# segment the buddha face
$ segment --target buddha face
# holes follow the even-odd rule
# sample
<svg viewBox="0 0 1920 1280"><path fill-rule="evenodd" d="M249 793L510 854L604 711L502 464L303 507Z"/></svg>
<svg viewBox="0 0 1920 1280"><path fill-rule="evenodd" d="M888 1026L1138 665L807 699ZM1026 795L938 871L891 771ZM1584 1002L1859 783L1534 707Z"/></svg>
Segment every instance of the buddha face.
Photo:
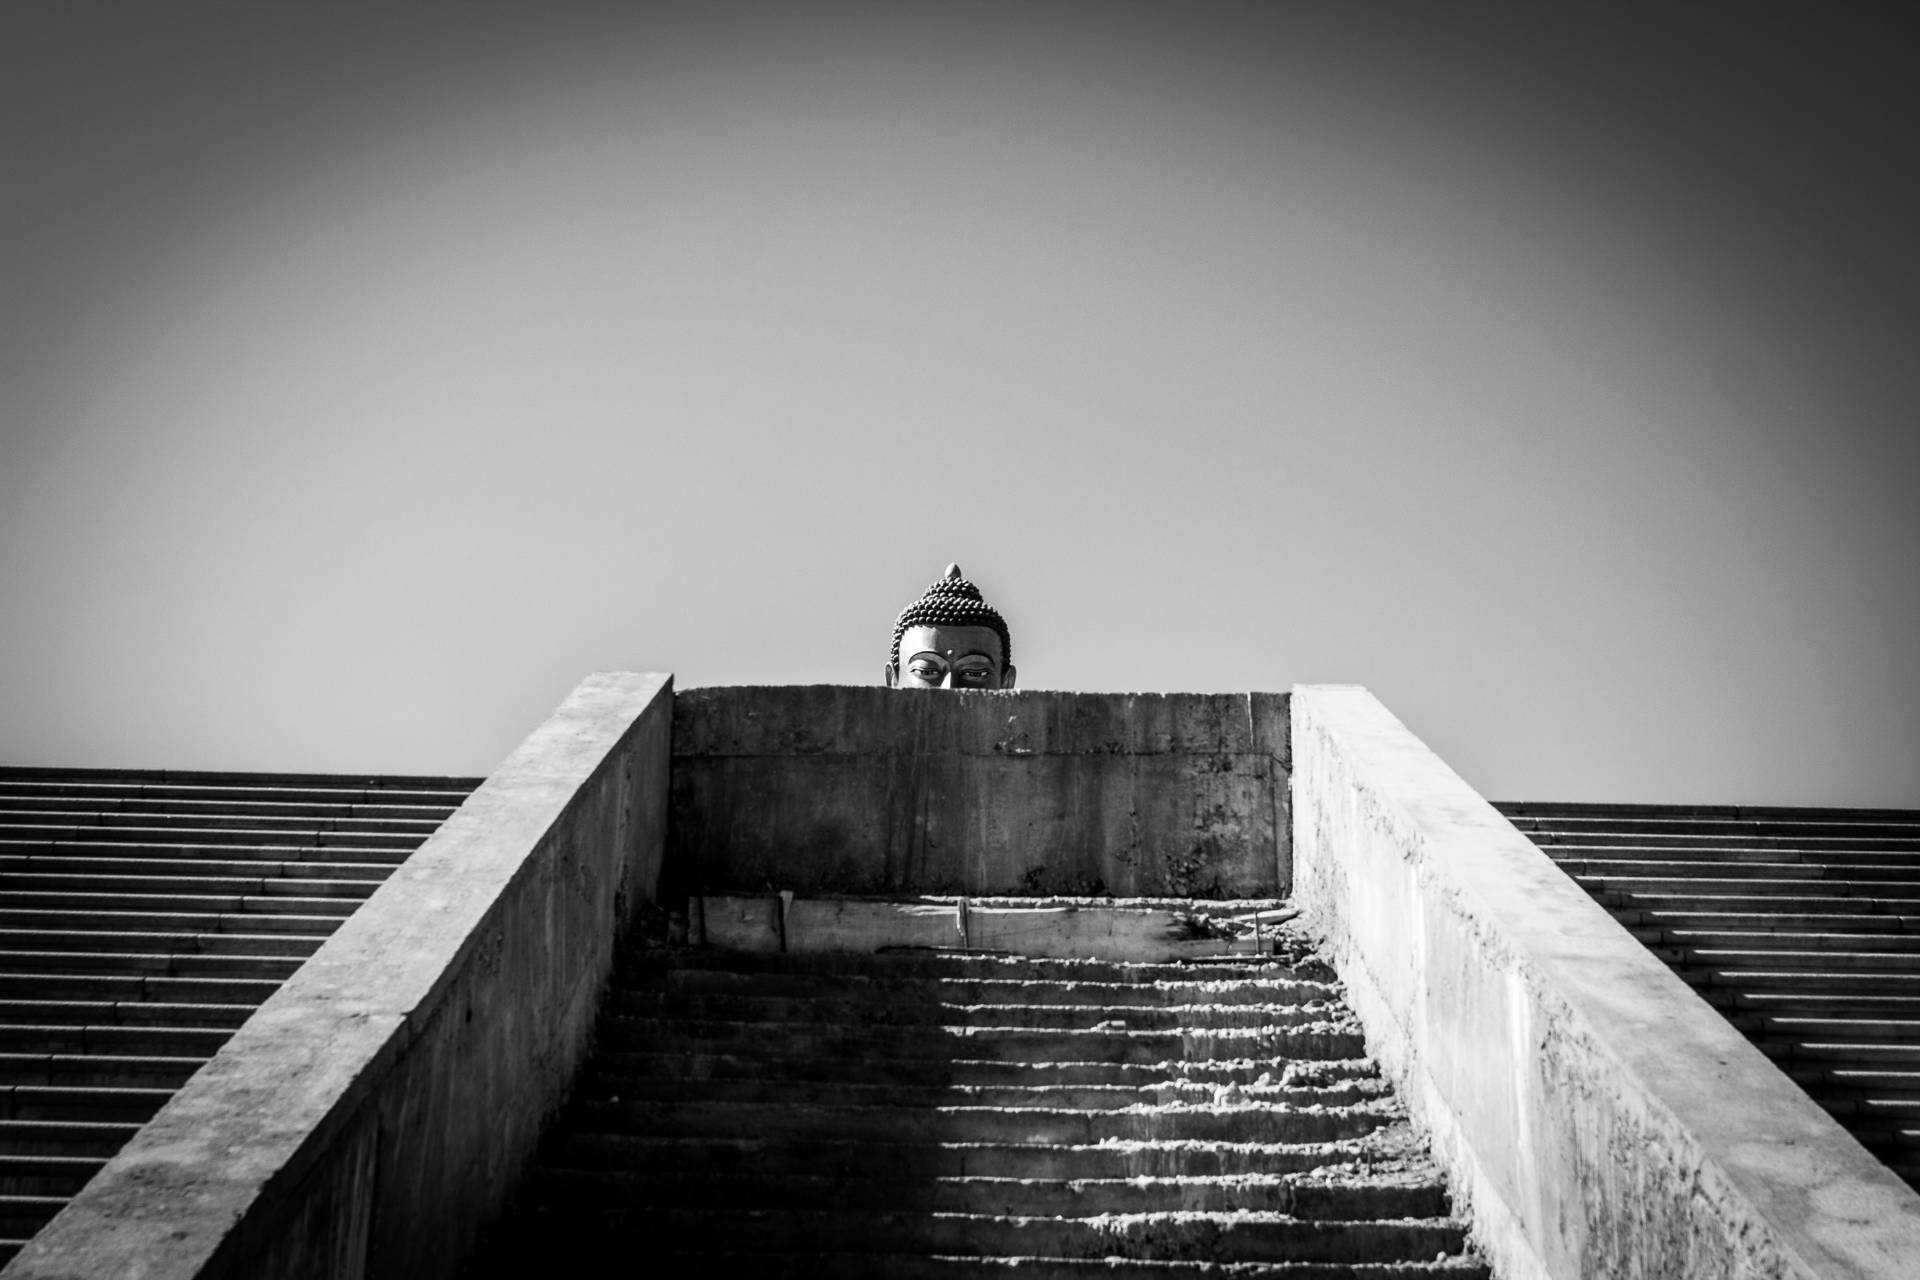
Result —
<svg viewBox="0 0 1920 1280"><path fill-rule="evenodd" d="M992 627L921 625L908 627L901 637L898 667L886 667L886 685L897 688L1006 689L1014 686L1015 668L1005 665L1000 638Z"/></svg>

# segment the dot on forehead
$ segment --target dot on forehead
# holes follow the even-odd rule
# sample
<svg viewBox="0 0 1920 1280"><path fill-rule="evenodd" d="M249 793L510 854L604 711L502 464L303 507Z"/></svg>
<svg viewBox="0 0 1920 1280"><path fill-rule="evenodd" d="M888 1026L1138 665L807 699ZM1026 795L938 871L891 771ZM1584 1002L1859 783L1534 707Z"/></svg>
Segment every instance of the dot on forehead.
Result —
<svg viewBox="0 0 1920 1280"><path fill-rule="evenodd" d="M987 656L997 663L1002 659L1000 638L991 628L975 626L913 626L902 634L900 649L902 657L924 652L935 652L952 659L973 655Z"/></svg>

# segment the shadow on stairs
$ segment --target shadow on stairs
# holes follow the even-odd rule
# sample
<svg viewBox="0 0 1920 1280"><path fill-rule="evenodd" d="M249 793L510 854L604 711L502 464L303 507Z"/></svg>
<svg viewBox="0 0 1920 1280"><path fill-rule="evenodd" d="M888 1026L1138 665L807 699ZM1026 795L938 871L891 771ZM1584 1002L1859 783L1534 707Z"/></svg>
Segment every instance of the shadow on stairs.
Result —
<svg viewBox="0 0 1920 1280"><path fill-rule="evenodd" d="M1370 1059L1332 971L1284 924L1268 931L1264 952L1156 963L912 947L794 953L637 945L623 957L588 1060L506 1218L492 1228L465 1274L473 1278L598 1268L615 1259L660 1275L851 1276L1141 1276L1486 1277L1435 1168Z"/></svg>

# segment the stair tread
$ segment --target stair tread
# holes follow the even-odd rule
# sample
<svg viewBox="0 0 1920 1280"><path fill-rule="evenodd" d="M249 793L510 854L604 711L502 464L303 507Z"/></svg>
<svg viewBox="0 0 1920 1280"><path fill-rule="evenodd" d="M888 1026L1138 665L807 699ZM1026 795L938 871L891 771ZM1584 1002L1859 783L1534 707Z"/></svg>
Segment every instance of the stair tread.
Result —
<svg viewBox="0 0 1920 1280"><path fill-rule="evenodd" d="M0 1197L0 1260L84 1183L209 1057L465 799L480 779L354 775L278 775L0 768L0 1116L0 1178L11 1197Z"/></svg>
<svg viewBox="0 0 1920 1280"><path fill-rule="evenodd" d="M1330 970L1308 953L1248 961L1146 964L966 953L756 955L697 950L634 950L621 957L592 1055L536 1159L536 1171L504 1238L551 1245L568 1231L637 1233L667 1252L691 1242L780 1270L785 1250L830 1248L911 1275L946 1251L990 1267L1005 1258L1063 1258L1064 1275L1115 1252L1155 1253L1160 1236L1201 1238L1212 1275L1253 1255L1291 1257L1314 1274L1359 1275L1345 1259L1377 1253L1397 1268L1466 1257L1464 1227L1448 1214L1443 1181L1372 1061ZM1168 1247L1167 1267L1197 1259L1193 1240ZM1446 1274L1485 1275L1470 1259Z"/></svg>
<svg viewBox="0 0 1920 1280"><path fill-rule="evenodd" d="M1920 869L1920 812L1508 804L1500 810L1645 944L1865 1142L1900 1145L1883 1119L1912 1110L1920 1082L1890 1068L1920 1063ZM1895 1171L1918 1187L1920 1167L1902 1165Z"/></svg>

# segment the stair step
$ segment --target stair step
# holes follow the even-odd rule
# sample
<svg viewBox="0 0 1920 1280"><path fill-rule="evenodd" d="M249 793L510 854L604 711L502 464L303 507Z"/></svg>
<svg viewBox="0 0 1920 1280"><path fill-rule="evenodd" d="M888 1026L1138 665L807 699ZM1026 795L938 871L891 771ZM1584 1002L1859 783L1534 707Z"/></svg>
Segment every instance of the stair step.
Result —
<svg viewBox="0 0 1920 1280"><path fill-rule="evenodd" d="M0 1000L0 1024L81 1025L111 1024L236 1029L253 1011L253 1006L236 1004L196 1004L149 1002L38 1001Z"/></svg>
<svg viewBox="0 0 1920 1280"><path fill-rule="evenodd" d="M819 1055L775 1057L708 1051L614 1050L603 1045L593 1060L610 1074L633 1078L664 1077L689 1080L816 1081L958 1088L1111 1086L1144 1089L1166 1082L1214 1087L1254 1085L1265 1075L1296 1083L1317 1083L1330 1086L1344 1080L1377 1080L1377 1067L1368 1059L1323 1059L1277 1064L1271 1059L1246 1058L1138 1063L1095 1061L1028 1062L1017 1060L957 1057L884 1059Z"/></svg>
<svg viewBox="0 0 1920 1280"><path fill-rule="evenodd" d="M1162 981L1180 982L1300 978L1326 981L1332 973L1323 966L1301 968L1261 956L1155 963L1027 957L982 952L904 950L874 954L820 952L804 954L741 952L699 948L680 951L642 951L625 959L616 972L616 982L639 985L656 980L656 974L682 969L792 974L849 974L888 979L908 977L1149 984Z"/></svg>
<svg viewBox="0 0 1920 1280"><path fill-rule="evenodd" d="M1177 1030L1181 1028L1240 1028L1323 1023L1338 1006L1326 998L1303 1003L1264 1003L1127 1005L1011 1002L978 1003L936 999L899 1000L875 992L860 1000L757 996L696 996L627 990L614 992L607 1006L617 1014L648 1019L674 1018L694 1022L762 1022L847 1027L887 1025L1015 1026L1033 1028L1074 1029Z"/></svg>
<svg viewBox="0 0 1920 1280"><path fill-rule="evenodd" d="M15 910L40 910L102 917L115 914L145 912L185 918L216 912L220 917L241 916L235 925L243 931L254 928L255 917L332 918L334 926L359 905L357 899L334 896L302 898L290 895L216 894L174 892L136 893L83 891L7 892L4 901Z"/></svg>
<svg viewBox="0 0 1920 1280"><path fill-rule="evenodd" d="M913 1178L965 1176L1047 1180L1120 1179L1147 1177L1210 1176L1224 1177L1308 1173L1324 1167L1356 1166L1396 1171L1425 1158L1404 1124L1381 1127L1359 1136L1315 1143L1266 1143L1240 1140L1116 1141L1088 1145L978 1141L911 1143L803 1135L773 1143L764 1138L559 1131L552 1135L541 1157L553 1167L673 1173L692 1178L754 1173Z"/></svg>
<svg viewBox="0 0 1920 1280"><path fill-rule="evenodd" d="M1689 968L1681 974L1690 982L1751 994L1781 994L1820 993L1846 995L1863 994L1920 995L1920 974L1859 970L1711 969Z"/></svg>
<svg viewBox="0 0 1920 1280"><path fill-rule="evenodd" d="M1359 1136L1395 1122L1391 1108L1375 1103L1338 1108L1297 1108L1279 1104L1242 1103L1138 1106L1120 1110L1088 1111L1066 1108L831 1106L713 1102L684 1099L668 1103L639 1100L614 1102L577 1099L562 1122L579 1131L690 1136L849 1136L879 1143L909 1132L927 1141L963 1140L1084 1145L1108 1141L1244 1141L1274 1143L1326 1142Z"/></svg>
<svg viewBox="0 0 1920 1280"><path fill-rule="evenodd" d="M232 1030L187 1027L100 1025L11 1025L0 1025L0 1052L12 1053L33 1052L80 1054L95 1052L114 1055L149 1054L209 1057L232 1036Z"/></svg>
<svg viewBox="0 0 1920 1280"><path fill-rule="evenodd" d="M1817 886L1830 883L1870 882L1908 885L1920 883L1920 863L1857 861L1741 861L1731 857L1721 860L1667 858L1561 857L1554 859L1567 873L1584 882L1593 881L1617 888L1622 880L1658 880L1669 884L1684 885L1706 880L1728 883L1752 882L1746 891L1768 893L1775 882Z"/></svg>
<svg viewBox="0 0 1920 1280"><path fill-rule="evenodd" d="M118 1151L138 1128L137 1124L94 1121L65 1121L0 1119L0 1152L22 1156L40 1155L108 1157Z"/></svg>
<svg viewBox="0 0 1920 1280"><path fill-rule="evenodd" d="M1320 1085L1165 1079L1167 1073L1155 1071L1153 1084L1034 1084L1025 1080L1001 1084L915 1083L847 1080L841 1072L828 1081L754 1078L691 1079L683 1075L621 1073L617 1065L597 1059L576 1084L575 1098L596 1101L667 1101L696 1096L704 1102L773 1103L802 1106L871 1106L928 1107L947 1105L1106 1111L1148 1104L1255 1101L1296 1106L1342 1107L1383 1098L1387 1087L1379 1078L1341 1080ZM1023 1067L1021 1075L1029 1078L1035 1073Z"/></svg>
<svg viewBox="0 0 1920 1280"><path fill-rule="evenodd" d="M203 954L69 952L65 951L0 951L0 975L33 973L38 974L136 973L175 976L267 978L282 982L300 966L301 957L287 957Z"/></svg>
<svg viewBox="0 0 1920 1280"><path fill-rule="evenodd" d="M1253 1211L1324 1220L1439 1217L1448 1211L1447 1193L1434 1170L1374 1181L1280 1174L1197 1177L1080 1179L1076 1180L953 1176L912 1179L884 1176L751 1173L709 1176L695 1181L673 1171L631 1172L553 1169L543 1172L529 1192L531 1203L552 1208L701 1208L719 1204L740 1207L818 1210L906 1210L1021 1216Z"/></svg>
<svg viewBox="0 0 1920 1280"><path fill-rule="evenodd" d="M143 1124L172 1096L173 1088L44 1086L13 1085L0 1090L0 1106L5 1106L2 1118L22 1120L108 1120Z"/></svg>
<svg viewBox="0 0 1920 1280"><path fill-rule="evenodd" d="M1920 1044L1920 1021L1893 1019L1829 1018L1786 1016L1768 1016L1759 1020L1758 1035L1766 1039L1788 1040L1796 1043L1814 1041L1861 1043L1905 1043Z"/></svg>
<svg viewBox="0 0 1920 1280"><path fill-rule="evenodd" d="M1841 1062L1864 1065L1872 1064L1920 1067L1920 1044L1907 1044L1846 1041L1819 1041L1784 1043L1763 1040L1758 1046L1771 1057L1811 1062Z"/></svg>
<svg viewBox="0 0 1920 1280"><path fill-rule="evenodd" d="M1685 956L1689 963L1699 965L1711 971L1738 969L1751 972L1763 972L1776 969L1791 972L1849 973L1867 972L1920 975L1920 954L1899 952L1762 950L1700 947L1687 949Z"/></svg>
<svg viewBox="0 0 1920 1280"><path fill-rule="evenodd" d="M0 792L9 795L74 795L224 799L232 797L307 801L353 799L375 802L434 803L456 808L484 779L467 777L422 777L335 775L281 775L245 772L114 770L0 766Z"/></svg>
<svg viewBox="0 0 1920 1280"><path fill-rule="evenodd" d="M1534 833L1534 839L1551 858L1562 863L1596 856L1624 861L1657 861L1676 858L1703 861L1738 861L1752 866L1803 861L1811 866L1855 861L1894 866L1920 862L1920 842L1909 831L1898 834L1827 835L1806 833L1766 837L1750 837L1728 832L1664 833L1616 833L1612 832Z"/></svg>
<svg viewBox="0 0 1920 1280"><path fill-rule="evenodd" d="M1150 1031L983 1026L823 1027L805 1023L733 1022L611 1017L601 1023L602 1042L612 1050L645 1048L660 1051L723 1049L729 1053L842 1057L939 1058L959 1056L1028 1062L1069 1061L1149 1062L1247 1058L1357 1058L1365 1055L1363 1038L1356 1026L1309 1022L1297 1026Z"/></svg>
<svg viewBox="0 0 1920 1280"><path fill-rule="evenodd" d="M353 813L350 806L276 807L255 802L232 805L126 801L89 808L73 800L0 797L0 832L10 833L22 828L32 831L124 832L162 832L169 840L176 832L207 832L217 842L228 832L288 834L305 838L382 836L380 843L422 842L443 819Z"/></svg>
<svg viewBox="0 0 1920 1280"><path fill-rule="evenodd" d="M1711 954L1717 951L1770 950L1822 955L1863 953L1920 955L1920 934L1813 933L1784 929L1763 931L1728 930L1654 929L1641 928L1632 930L1641 941L1654 949L1669 948L1691 953Z"/></svg>
<svg viewBox="0 0 1920 1280"><path fill-rule="evenodd" d="M675 1250L725 1241L730 1251L783 1253L853 1247L872 1252L923 1251L954 1254L1104 1258L1115 1255L1145 1259L1361 1262L1459 1254L1465 1247L1465 1227L1448 1219L1406 1219L1353 1222L1307 1219L1268 1213L1163 1213L1086 1218L1032 1217L953 1213L686 1209L549 1211L550 1231L577 1237L600 1236L647 1242L649 1249Z"/></svg>
<svg viewBox="0 0 1920 1280"><path fill-rule="evenodd" d="M230 846L279 846L332 851L389 850L410 851L431 832L408 831L404 834L355 827L349 818L345 825L275 824L263 820L221 819L170 821L154 816L102 814L93 822L63 823L53 815L7 814L0 810L0 849L23 842L41 843L59 848L146 847L158 850L182 845L215 850Z"/></svg>
<svg viewBox="0 0 1920 1280"><path fill-rule="evenodd" d="M0 973L0 999L63 999L106 1002L150 1000L186 1004L245 1004L256 1008L279 986L279 979L217 976L171 976L148 973L55 973L26 970Z"/></svg>
<svg viewBox="0 0 1920 1280"><path fill-rule="evenodd" d="M225 849L220 857L146 857L135 851L123 856L88 854L34 854L0 853L0 875L9 884L14 877L53 876L97 878L100 885L157 877L169 878L182 888L197 884L224 884L227 880L266 875L282 879L297 877L306 882L362 882L377 886L398 863L288 858L286 850L273 850L273 856L256 859L231 857Z"/></svg>
<svg viewBox="0 0 1920 1280"><path fill-rule="evenodd" d="M28 1238L43 1226L66 1204L66 1197L30 1194L0 1193L0 1238Z"/></svg>
<svg viewBox="0 0 1920 1280"><path fill-rule="evenodd" d="M170 843L48 842L0 838L0 871L53 873L74 870L89 874L124 875L152 874L178 876L186 887L202 878L259 874L297 874L315 878L385 878L412 853L411 847L330 849L292 843L232 843L210 844Z"/></svg>
<svg viewBox="0 0 1920 1280"><path fill-rule="evenodd" d="M77 1193L104 1165L106 1157L8 1154L0 1151L0 1195L49 1195L70 1196Z"/></svg>
<svg viewBox="0 0 1920 1280"><path fill-rule="evenodd" d="M222 933L178 933L0 929L0 951L194 954L305 958L326 941L325 935Z"/></svg>
<svg viewBox="0 0 1920 1280"><path fill-rule="evenodd" d="M176 895L181 893L251 895L266 897L341 898L361 899L371 894L383 880L378 878L317 878L308 875L306 865L265 863L250 866L245 874L189 874L177 867L169 872L166 863L154 864L150 874L108 873L98 868L74 865L89 860L65 859L59 872L0 870L0 891L16 904L35 893L63 894L76 891L102 893Z"/></svg>
<svg viewBox="0 0 1920 1280"><path fill-rule="evenodd" d="M82 1087L176 1088L206 1061L199 1055L84 1054L12 1052L0 1054L0 1084Z"/></svg>
<svg viewBox="0 0 1920 1280"><path fill-rule="evenodd" d="M391 821L397 824L427 823L423 836L443 822L456 806L443 803L385 803L346 798L355 794L317 793L305 800L247 798L248 792L211 798L93 794L71 792L18 794L14 785L0 782L0 813L73 814L71 821L80 822L81 815L102 814L234 817L377 821ZM410 826L396 826L396 830L414 830Z"/></svg>
<svg viewBox="0 0 1920 1280"><path fill-rule="evenodd" d="M859 1002L884 1001L909 1004L938 1000L966 1004L1032 1005L1053 1004L1158 1007L1210 1004L1307 1004L1340 1000L1340 988L1332 982L1270 973L1203 980L1083 981L1005 977L874 975L858 972L819 973L680 968L645 975L615 988L623 993L660 995L663 983L666 995Z"/></svg>
<svg viewBox="0 0 1920 1280"><path fill-rule="evenodd" d="M1858 897L1912 902L1920 892L1920 880L1903 881L1884 876L1859 875L1851 877L1798 875L1790 877L1702 876L1652 876L1641 874L1574 876L1591 893L1616 892L1651 898L1655 896L1738 896L1746 898L1791 897L1806 905L1807 901L1825 896L1842 899Z"/></svg>
<svg viewBox="0 0 1920 1280"><path fill-rule="evenodd" d="M1691 806L1594 804L1591 812L1577 812L1578 806L1566 806L1556 803L1538 812L1525 805L1508 814L1511 821L1525 831L1566 832L1601 830L1628 833L1638 830L1723 832L1734 838L1799 833L1911 834L1920 828L1915 809L1871 809L1780 806L1763 809L1740 807L1740 812L1693 810ZM1509 809L1504 801L1498 806L1505 815ZM1628 813L1634 807L1645 812Z"/></svg>
<svg viewBox="0 0 1920 1280"><path fill-rule="evenodd" d="M288 934L323 939L331 934L345 917L341 915L293 915L254 913L237 917L231 912L204 911L189 914L160 912L28 909L23 910L0 907L0 930L105 933L148 933L164 935L233 934Z"/></svg>
<svg viewBox="0 0 1920 1280"><path fill-rule="evenodd" d="M1667 892L1657 889L1629 892L1588 889L1597 900L1611 911L1738 912L1764 914L1789 910L1820 914L1870 914L1903 918L1920 915L1920 894L1846 893L1844 885L1823 886L1822 891L1788 895L1774 894Z"/></svg>
<svg viewBox="0 0 1920 1280"><path fill-rule="evenodd" d="M1920 1072L1904 1072L1896 1070L1852 1068L1822 1068L1818 1074L1821 1081L1829 1087L1856 1090L1882 1096L1920 1096Z"/></svg>
<svg viewBox="0 0 1920 1280"><path fill-rule="evenodd" d="M1777 997L1734 996L1721 991L1711 1002L1731 1024L1749 1036L1797 1034L1791 1028L1793 1022L1808 1020L1841 1024L1920 1023L1920 1012L1909 997L1884 997L1885 1004L1876 1004L1871 996L1832 996L1830 1004L1819 1004L1817 996L1786 995ZM1779 1019L1792 1020L1784 1025Z"/></svg>
<svg viewBox="0 0 1920 1280"><path fill-rule="evenodd" d="M649 1274L671 1277L719 1275L764 1280L998 1280L1212 1280L1491 1280L1486 1263L1471 1256L1443 1256L1417 1262L1367 1263L1309 1262L1220 1262L1194 1259L1072 1258L813 1251L805 1254L647 1251ZM561 1234L557 1239L506 1251L488 1248L488 1265L475 1276L518 1276L557 1269L562 1275L593 1274L603 1263L607 1248L620 1246L599 1237L568 1238Z"/></svg>
<svg viewBox="0 0 1920 1280"><path fill-rule="evenodd" d="M1833 934L1864 933L1920 933L1920 916L1861 912L1808 913L1804 912L1642 910L1635 913L1630 921L1622 912L1622 922L1634 927L1746 930L1765 932L1799 932Z"/></svg>
<svg viewBox="0 0 1920 1280"><path fill-rule="evenodd" d="M1875 1128L1893 1125L1915 1126L1920 1123L1920 1098L1867 1098L1866 1097L1820 1097L1821 1105L1843 1122Z"/></svg>

